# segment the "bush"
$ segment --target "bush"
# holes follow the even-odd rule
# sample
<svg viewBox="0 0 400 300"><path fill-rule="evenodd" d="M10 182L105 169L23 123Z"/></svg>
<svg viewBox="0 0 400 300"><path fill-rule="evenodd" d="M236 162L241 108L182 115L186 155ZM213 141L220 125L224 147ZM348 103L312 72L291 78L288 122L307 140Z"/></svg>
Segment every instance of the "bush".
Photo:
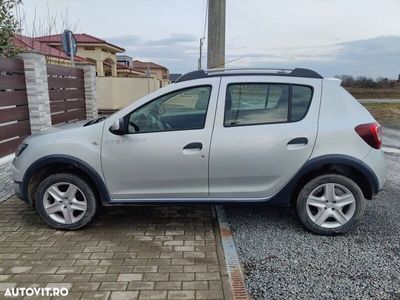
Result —
<svg viewBox="0 0 400 300"><path fill-rule="evenodd" d="M356 78L350 75L339 75L334 77L342 80L341 86L345 87L362 88L392 88L396 85L395 84L392 80L392 83L388 78L384 77L380 77L375 80L371 78L363 76L360 76Z"/></svg>
<svg viewBox="0 0 400 300"><path fill-rule="evenodd" d="M22 0L0 0L0 56L12 56L16 54L17 50L15 46L10 41L12 36L17 32L18 28L18 22L14 15L13 16L12 10L18 5L22 3Z"/></svg>

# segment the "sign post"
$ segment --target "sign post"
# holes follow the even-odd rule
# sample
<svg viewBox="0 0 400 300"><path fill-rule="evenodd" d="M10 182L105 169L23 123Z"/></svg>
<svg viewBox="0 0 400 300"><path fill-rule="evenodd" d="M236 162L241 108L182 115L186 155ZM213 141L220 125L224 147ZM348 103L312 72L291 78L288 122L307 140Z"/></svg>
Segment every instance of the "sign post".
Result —
<svg viewBox="0 0 400 300"><path fill-rule="evenodd" d="M76 39L73 34L70 30L65 30L62 34L62 47L64 51L70 58L72 67L75 67L74 58L75 54L76 56L77 48L77 43Z"/></svg>

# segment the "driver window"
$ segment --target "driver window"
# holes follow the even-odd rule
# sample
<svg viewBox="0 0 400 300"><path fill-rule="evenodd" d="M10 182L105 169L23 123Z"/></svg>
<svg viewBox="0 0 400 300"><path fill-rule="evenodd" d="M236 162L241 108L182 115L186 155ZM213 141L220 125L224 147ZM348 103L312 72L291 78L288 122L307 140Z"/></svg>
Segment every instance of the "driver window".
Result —
<svg viewBox="0 0 400 300"><path fill-rule="evenodd" d="M142 133L166 131L186 130L195 129L200 129L204 128L211 90L211 86L201 86L177 91L163 96L152 101L132 112L129 117L129 123L128 128L130 133Z"/></svg>

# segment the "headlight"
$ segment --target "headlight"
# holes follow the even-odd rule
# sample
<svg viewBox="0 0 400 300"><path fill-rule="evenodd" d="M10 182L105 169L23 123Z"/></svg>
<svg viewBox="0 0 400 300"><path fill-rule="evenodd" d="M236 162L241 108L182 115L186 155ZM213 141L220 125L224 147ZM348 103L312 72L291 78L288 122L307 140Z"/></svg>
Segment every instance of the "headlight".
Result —
<svg viewBox="0 0 400 300"><path fill-rule="evenodd" d="M21 155L23 151L27 148L28 144L23 143L19 145L15 152L15 156L17 157Z"/></svg>

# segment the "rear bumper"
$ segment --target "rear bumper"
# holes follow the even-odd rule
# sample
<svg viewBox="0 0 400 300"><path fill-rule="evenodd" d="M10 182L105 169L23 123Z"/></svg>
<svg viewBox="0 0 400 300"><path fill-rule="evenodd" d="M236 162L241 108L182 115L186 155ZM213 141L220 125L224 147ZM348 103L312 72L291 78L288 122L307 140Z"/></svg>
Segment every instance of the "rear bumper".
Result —
<svg viewBox="0 0 400 300"><path fill-rule="evenodd" d="M374 173L378 180L378 190L374 191L374 194L377 194L382 188L383 187L386 180L387 170L385 156L383 151L381 150L371 149L371 150L364 159L364 163L368 165Z"/></svg>

